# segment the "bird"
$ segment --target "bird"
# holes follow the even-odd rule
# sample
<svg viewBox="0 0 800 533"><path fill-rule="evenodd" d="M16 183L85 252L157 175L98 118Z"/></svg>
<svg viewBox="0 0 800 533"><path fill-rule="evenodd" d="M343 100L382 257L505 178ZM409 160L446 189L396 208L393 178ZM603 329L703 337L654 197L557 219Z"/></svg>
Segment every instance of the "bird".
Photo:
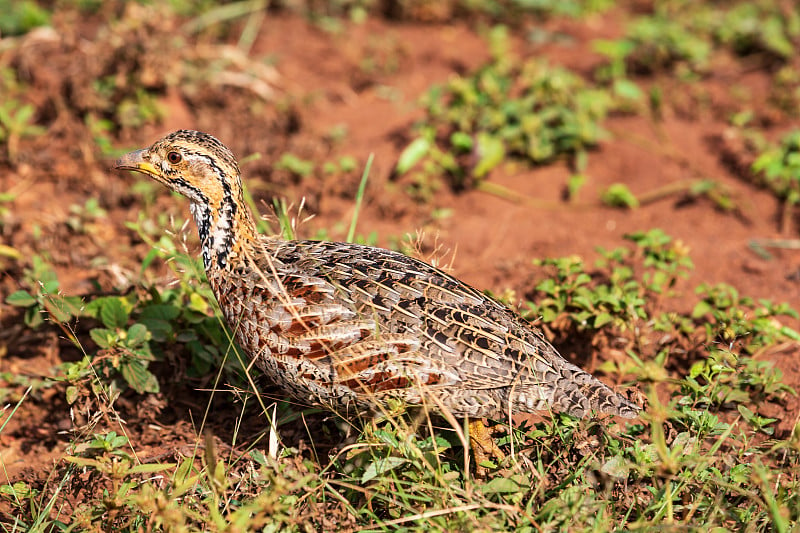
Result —
<svg viewBox="0 0 800 533"><path fill-rule="evenodd" d="M279 236L258 234L253 214L245 202L240 168L232 151L209 133L178 129L145 148L128 153L116 161L115 168L143 173L186 197L199 233L203 265L221 310L238 343L261 371L295 402L330 410L344 417L384 413L389 405L422 407L433 413L467 420L470 447L477 466L489 459L505 458L482 419L503 419L511 413L560 412L583 418L594 412L635 419L641 408L582 369L564 359L538 329L503 304L440 269L399 252L355 243L284 239Z"/></svg>

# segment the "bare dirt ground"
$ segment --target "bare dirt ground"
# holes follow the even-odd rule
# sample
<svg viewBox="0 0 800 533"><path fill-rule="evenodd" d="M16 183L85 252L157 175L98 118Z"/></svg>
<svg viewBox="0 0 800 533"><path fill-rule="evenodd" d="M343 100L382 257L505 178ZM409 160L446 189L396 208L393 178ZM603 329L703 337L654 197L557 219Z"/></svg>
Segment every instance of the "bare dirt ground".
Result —
<svg viewBox="0 0 800 533"><path fill-rule="evenodd" d="M499 292L511 288L522 298L538 282L531 267L531 259L579 254L592 262L597 246L612 248L622 245L625 233L659 227L688 246L695 266L690 283L729 283L753 298L768 298L800 306L800 251L774 249L769 261L750 251L750 240L795 237L798 227L781 227L781 205L770 193L742 180L737 169L736 141L726 138L728 111L732 105L722 88L734 82L756 96L769 81L768 77L725 64L694 86L695 96L676 88L660 122L642 115L612 116L605 124L612 136L589 155L588 182L576 207L562 200L569 169L561 163L534 168L500 166L489 179L537 202L515 202L478 191L438 191L432 205L413 202L392 172L400 153L412 136L412 124L421 117L416 101L432 84L475 68L488 58L485 40L465 23L395 23L373 18L360 25L344 21L344 31L332 34L296 15L270 14L255 42L250 56L269 57L275 68L272 99L255 104L239 90L229 88L189 97L168 86L158 98L165 113L160 123L121 130L112 139L117 148L142 147L175 128L207 130L229 145L241 158L258 152L262 157L243 164L245 179L264 213L276 195L297 206L305 197L307 212L316 215L298 230L306 238L327 227L331 238L342 239L352 214L358 178L296 180L273 166L284 151L319 164L350 154L362 165L370 153L375 155L357 232L376 232L380 246L408 233L424 231L423 252L432 253L436 244L451 252L453 273L476 287ZM0 162L0 191L16 191L0 239L26 256L47 252L66 294L84 296L127 286L140 275L139 265L148 249L124 223L137 220L141 207L129 190L142 177L113 171L83 127L61 120L53 91L64 91L64 77L79 78L83 69L77 49L97 37L96 19L61 21L55 41L27 42L29 48L12 62L30 78L29 101L51 102L45 135L22 141L18 165ZM3 480L46 476L65 448L74 419L91 415L71 411L57 385L27 400L2 434ZM199 382L143 398L126 392L108 418L122 413L129 436L143 453L153 456L195 442L197 422L208 402L207 383ZM81 356L58 328L46 325L34 332L22 327L20 311L0 302L0 371L18 375L50 375L52 366ZM588 75L601 59L590 51L589 40L617 36L623 23L613 11L584 22L554 21L541 23L544 29L570 36L568 44L519 45L522 54L542 56ZM705 200L685 201L682 196L669 196L630 211L604 207L594 200L611 183L624 182L637 194L696 177L712 177L733 192L739 209L726 214ZM68 225L71 205L84 205L88 198L97 198L108 216L96 221L91 232L77 233ZM768 355L784 373L786 384L800 390L800 349L794 345ZM232 428L230 395L218 395L213 406L211 429L224 443ZM25 260L1 263L0 301L19 287ZM184 218L188 216L186 202L159 190L154 199L156 209ZM772 138L792 126L789 118L769 116L766 130ZM798 418L800 403L792 397L783 416L786 431ZM155 266L144 275L169 277L168 270ZM192 225L185 230L191 247L198 248ZM331 140L331 130L345 127L343 140ZM450 209L450 217L433 217L434 209ZM255 420L245 433L256 434L262 421ZM693 295L687 291L684 310L693 306ZM161 69L172 67L166 57Z"/></svg>

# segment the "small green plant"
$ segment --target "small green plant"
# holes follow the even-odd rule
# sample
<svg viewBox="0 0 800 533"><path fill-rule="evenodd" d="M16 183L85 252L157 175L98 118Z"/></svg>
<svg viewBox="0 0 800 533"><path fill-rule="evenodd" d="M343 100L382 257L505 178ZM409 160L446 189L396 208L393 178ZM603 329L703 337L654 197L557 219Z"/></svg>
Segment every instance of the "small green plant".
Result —
<svg viewBox="0 0 800 533"><path fill-rule="evenodd" d="M123 154L125 150L113 147L113 142L111 137L111 133L114 129L114 122L108 119L98 118L93 113L88 113L84 118L84 122L92 136L93 144L98 147L103 155L108 156L119 156Z"/></svg>
<svg viewBox="0 0 800 533"><path fill-rule="evenodd" d="M95 434L85 446L82 455L69 455L64 458L66 462L76 466L101 483L107 482L104 499L79 504L72 515L73 525L88 529L94 524L101 522L111 523L121 514L127 515L126 521L134 527L145 523L146 518L135 503L135 497L141 484L146 483L143 478L172 469L177 465L169 463L142 464L132 455L124 449L129 446L128 438L113 431L103 434Z"/></svg>
<svg viewBox="0 0 800 533"><path fill-rule="evenodd" d="M124 128L138 128L144 125L157 123L166 115L166 111L158 100L156 93L138 87L134 94L122 100L116 107L116 120L119 125Z"/></svg>
<svg viewBox="0 0 800 533"><path fill-rule="evenodd" d="M396 171L400 174L410 173L419 163L425 180L434 179L436 175L448 174L455 189L467 188L486 178L489 172L510 156L516 156L533 163L544 163L561 156L571 156L575 165L585 160L585 152L600 141L605 135L600 123L612 105L611 98L606 91L589 87L579 76L565 69L551 66L540 60L519 61L511 52L506 29L497 26L490 34L491 61L471 76L453 78L443 87L430 89L425 101L427 117L419 127L419 137L412 141L400 156Z"/></svg>
<svg viewBox="0 0 800 533"><path fill-rule="evenodd" d="M744 2L734 3L722 18L709 15L707 20L712 27L715 39L722 44L728 46L737 54L744 55L759 53L768 53L781 60L789 60L796 52L800 39L800 13L792 9L784 10L779 2L771 0L763 0L759 2ZM714 20L719 21L715 26Z"/></svg>
<svg viewBox="0 0 800 533"><path fill-rule="evenodd" d="M725 346L711 345L707 358L696 362L692 365L687 376L681 382L681 404L698 406L713 406L717 409L722 408L726 405L748 403L762 404L767 398L775 398L785 393L795 393L792 389L782 383L782 373L769 362L754 360L745 354L735 352Z"/></svg>
<svg viewBox="0 0 800 533"><path fill-rule="evenodd" d="M766 186L776 195L792 206L800 204L800 130L794 130L784 135L780 140L777 146L768 146L756 159L752 165L752 171L763 179Z"/></svg>
<svg viewBox="0 0 800 533"><path fill-rule="evenodd" d="M371 445L357 448L345 456L339 458L340 464L346 461L359 466L350 474L355 478L360 479L361 483L391 483L390 479L401 484L405 481L421 481L426 477L433 475L447 475L451 472L455 478L459 473L453 470L453 463L440 461L440 454L451 448L450 442L439 436L420 438L412 433L409 439L398 439L399 432L395 422L384 424L384 428L378 429L366 437ZM437 472L436 464L441 470Z"/></svg>
<svg viewBox="0 0 800 533"><path fill-rule="evenodd" d="M702 71L706 68L712 49L709 37L695 31L681 20L676 20L668 15L655 15L651 17L642 17L633 22L628 30L626 38L628 45L624 47L628 53L625 59L637 67L651 72L669 68L680 62L687 64L693 71Z"/></svg>
<svg viewBox="0 0 800 533"><path fill-rule="evenodd" d="M281 157L275 164L275 169L286 170L291 174L299 178L303 178L309 176L314 170L314 163L311 161L304 160L290 153L284 153Z"/></svg>
<svg viewBox="0 0 800 533"><path fill-rule="evenodd" d="M655 294L663 294L674 286L678 278L687 278L694 266L689 256L689 249L679 240L675 240L660 229L654 229L646 232L636 232L626 235L625 238L633 242L637 248L635 253L641 256L645 270L642 274L642 281L645 288ZM608 258L614 254L604 254ZM605 265L601 261L599 265Z"/></svg>
<svg viewBox="0 0 800 533"><path fill-rule="evenodd" d="M537 285L531 301L527 302L526 316L539 319L565 337L590 334L585 342L600 346L612 344L629 356L607 361L600 368L608 372L636 375L640 381L660 383L669 379L670 358L681 353L698 359L681 383L681 402L694 406L714 405L721 409L735 403L745 403L753 413L765 401L775 401L794 391L782 383L782 374L770 362L753 359L754 355L781 342L800 340L800 334L779 321L781 317L798 318L798 313L787 304L776 304L767 300L756 301L739 295L731 286L701 284L696 290L700 300L689 315L669 310L669 298L679 295L677 280L687 277L692 267L686 247L657 229L627 236L636 246L632 251L624 247L609 251L603 250L594 270L587 270L579 258L545 259L536 263L547 268L547 278ZM665 342L650 354L638 354L640 338L661 335ZM769 432L767 417L756 414L746 419L759 431Z"/></svg>
<svg viewBox="0 0 800 533"><path fill-rule="evenodd" d="M37 109L31 104L22 104L18 101L12 98L6 100L0 104L0 143L5 143L6 147L6 152L9 160L12 164L17 162L19 154L19 144L22 138L27 137L33 137L41 135L46 131L43 127L35 124L33 120Z"/></svg>
<svg viewBox="0 0 800 533"><path fill-rule="evenodd" d="M216 300L205 279L205 271L201 260L167 235L161 234L157 241L153 240L145 229L139 224L130 223L128 227L136 230L141 238L150 245L151 249L142 261L142 273L146 272L155 260L165 261L180 281L173 288L163 289L147 283L144 288L148 297L137 300L131 312L134 322L144 325L151 336L151 347L156 358L162 358L165 351L179 349L188 351L191 356L187 372L190 377L205 375L212 368L225 361L229 380L239 382L244 374L244 357L233 341L233 337L220 316ZM220 352L219 347L225 347L226 352Z"/></svg>
<svg viewBox="0 0 800 533"><path fill-rule="evenodd" d="M74 204L69 207L70 214L66 222L70 229L76 233L89 233L96 220L107 216L106 210L101 207L97 198L92 197L87 199L84 205Z"/></svg>
<svg viewBox="0 0 800 533"><path fill-rule="evenodd" d="M95 97L90 107L80 106L78 110L94 135L101 138L102 147L102 136L109 130L109 120L100 117L108 116L113 117L113 125L124 128L137 128L147 124L154 124L161 120L166 115L166 111L160 102L152 80L148 83L131 83L121 86L117 83L118 76L114 75L106 75L93 80L91 84L91 90Z"/></svg>
<svg viewBox="0 0 800 533"><path fill-rule="evenodd" d="M657 2L653 14L639 17L631 21L624 38L612 41L599 41L595 43L596 50L609 58L609 62L597 72L602 79L623 79L626 72L644 71L650 73L666 70L678 72L689 79L696 73L707 72L713 54L717 49L726 48L739 56L766 54L781 62L789 61L800 42L800 15L796 10L786 9L778 0L763 0L759 2L733 1L720 6L702 2Z"/></svg>
<svg viewBox="0 0 800 533"><path fill-rule="evenodd" d="M357 167L357 160L351 156L342 156L336 161L328 161L324 163L322 168L324 173L331 174L349 173L355 171Z"/></svg>
<svg viewBox="0 0 800 533"><path fill-rule="evenodd" d="M786 326L782 325L774 319L780 316L799 318L798 312L786 304L775 304L768 300L762 300L757 304L750 298L740 296L735 288L726 284L710 285L703 283L695 290L701 298L692 311L692 318L704 320L707 342L717 342L727 345L735 342L740 345L742 351L751 354L783 337L798 338L798 334Z"/></svg>
<svg viewBox="0 0 800 533"><path fill-rule="evenodd" d="M674 241L659 229L625 236L637 245L634 255L625 247L609 251L599 249L602 257L596 264L606 282L596 283L598 275L587 272L582 259L575 257L539 260L533 261L536 265L554 269L550 275L536 286L535 297L526 303L526 315L530 317L541 317L547 324L565 316L580 329L590 329L597 330L609 324L622 328L634 327L638 320L644 320L651 314L647 304L656 295L662 294L674 286L678 278L686 277L693 266L680 242ZM634 257L643 264L644 270L637 276L634 269Z"/></svg>
<svg viewBox="0 0 800 533"><path fill-rule="evenodd" d="M120 297L102 297L94 300L88 304L85 311L85 315L100 319L103 326L91 329L90 336L100 349L94 362L95 366L107 366L120 374L128 385L140 394L148 392L158 392L159 388L157 379L148 369L148 364L155 359L149 344L152 335L145 323L138 323L128 326L133 305L127 299ZM101 374L108 374L101 370Z"/></svg>
<svg viewBox="0 0 800 533"><path fill-rule="evenodd" d="M605 204L612 207L623 207L632 209L639 207L639 201L626 185L621 183L614 183L607 188L601 195L601 201Z"/></svg>
<svg viewBox="0 0 800 533"><path fill-rule="evenodd" d="M38 328L48 318L57 323L65 323L81 314L82 302L80 298L72 296L65 296L60 293L60 285L56 273L39 255L33 256L31 267L25 269L23 281L29 288L16 290L6 298L6 303L16 307L25 308L24 321L29 328Z"/></svg>
<svg viewBox="0 0 800 533"><path fill-rule="evenodd" d="M800 113L800 72L791 64L787 64L776 71L773 77L773 82L770 88L770 101L780 109L786 113L791 117L797 118Z"/></svg>
<svg viewBox="0 0 800 533"><path fill-rule="evenodd" d="M95 434L90 442L86 445L87 455L100 455L106 453L110 453L120 455L126 455L122 448L129 444L128 438L123 435L118 435L115 431L111 431L106 434Z"/></svg>
<svg viewBox="0 0 800 533"><path fill-rule="evenodd" d="M636 83L628 78L627 58L634 52L636 46L633 41L625 39L619 40L598 40L593 42L593 47L596 52L608 58L609 63L598 68L594 76L600 81L610 83L613 92L620 101L620 107L629 102L636 102L642 99L643 95L642 91Z"/></svg>
<svg viewBox="0 0 800 533"><path fill-rule="evenodd" d="M0 0L0 35L7 36L12 36L26 33L36 27L48 25L50 21L50 13L36 2L31 0L23 0L19 1L11 0Z"/></svg>

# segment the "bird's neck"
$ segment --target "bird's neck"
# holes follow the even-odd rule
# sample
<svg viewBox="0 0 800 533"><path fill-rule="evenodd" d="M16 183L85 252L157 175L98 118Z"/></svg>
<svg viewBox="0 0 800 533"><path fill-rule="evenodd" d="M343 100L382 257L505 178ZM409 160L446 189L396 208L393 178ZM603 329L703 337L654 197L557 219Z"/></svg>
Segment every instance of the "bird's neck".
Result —
<svg viewBox="0 0 800 533"><path fill-rule="evenodd" d="M191 202L190 209L198 228L202 249L202 256L206 270L213 269L224 269L232 266L243 257L243 250L252 246L258 235L253 218L249 210L243 203L235 201L231 198L225 198L217 205Z"/></svg>

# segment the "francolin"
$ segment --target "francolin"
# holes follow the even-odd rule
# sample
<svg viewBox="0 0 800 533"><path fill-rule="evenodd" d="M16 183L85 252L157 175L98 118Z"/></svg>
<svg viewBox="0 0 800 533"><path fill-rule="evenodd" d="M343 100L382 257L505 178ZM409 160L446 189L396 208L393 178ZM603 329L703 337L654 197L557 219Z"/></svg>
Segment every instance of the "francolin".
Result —
<svg viewBox="0 0 800 533"><path fill-rule="evenodd" d="M386 249L349 243L283 239L257 234L254 218L244 200L239 167L233 153L212 135L184 129L170 134L145 149L129 153L118 160L115 167L144 173L190 199L190 209L198 228L207 277L227 321L240 345L270 379L299 403L331 409L345 417L383 412L389 400L469 419L469 436L477 465L490 456L502 458L503 454L493 441L481 418L504 419L511 413L551 410L585 418L592 411L633 419L640 409L586 372L562 358L537 329L497 301L425 262Z"/></svg>

